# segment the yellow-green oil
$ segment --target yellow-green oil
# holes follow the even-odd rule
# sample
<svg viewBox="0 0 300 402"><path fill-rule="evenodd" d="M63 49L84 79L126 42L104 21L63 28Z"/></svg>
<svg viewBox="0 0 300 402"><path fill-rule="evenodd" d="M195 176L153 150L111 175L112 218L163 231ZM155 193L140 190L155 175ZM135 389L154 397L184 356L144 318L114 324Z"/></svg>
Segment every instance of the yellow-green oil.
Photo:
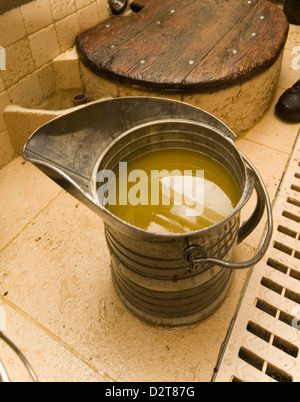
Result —
<svg viewBox="0 0 300 402"><path fill-rule="evenodd" d="M135 158L127 164L127 177L117 173L116 184L116 205L106 205L107 209L113 214L129 224L147 231L162 234L171 234L188 233L206 228L220 222L234 210L240 200L241 194L239 187L229 170L217 161L206 155L199 152L187 149L171 149L167 148L146 153ZM172 177L156 174L164 170L170 172ZM157 186L157 178L159 183L159 200L157 200ZM145 172L139 180L139 172Z"/></svg>

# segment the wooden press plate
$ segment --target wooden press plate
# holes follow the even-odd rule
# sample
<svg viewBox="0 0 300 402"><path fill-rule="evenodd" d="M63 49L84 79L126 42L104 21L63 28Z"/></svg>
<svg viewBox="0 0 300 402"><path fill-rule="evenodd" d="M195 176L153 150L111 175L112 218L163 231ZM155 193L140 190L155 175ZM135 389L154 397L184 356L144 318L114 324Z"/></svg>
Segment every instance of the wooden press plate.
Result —
<svg viewBox="0 0 300 402"><path fill-rule="evenodd" d="M268 1L258 0L138 0L145 7L140 11L127 16L114 16L77 37L76 42L81 61L95 74L125 83L134 84L154 90L202 91L203 88L234 84L247 80L272 66L279 56L286 42L289 26L285 15L279 8Z"/></svg>

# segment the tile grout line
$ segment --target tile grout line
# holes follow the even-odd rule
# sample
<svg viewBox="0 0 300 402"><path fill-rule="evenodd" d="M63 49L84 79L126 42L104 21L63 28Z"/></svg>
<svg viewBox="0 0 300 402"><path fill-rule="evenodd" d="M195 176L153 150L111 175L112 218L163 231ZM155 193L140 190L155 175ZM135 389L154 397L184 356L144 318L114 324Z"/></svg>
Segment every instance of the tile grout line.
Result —
<svg viewBox="0 0 300 402"><path fill-rule="evenodd" d="M19 307L6 297L0 295L0 299L3 303L7 305L12 309L19 314L28 321L43 332L57 343L63 347L73 355L85 364L97 374L101 375L109 381L118 382L104 371L100 371L88 362L88 360L86 359L72 347L58 337L47 328Z"/></svg>
<svg viewBox="0 0 300 402"><path fill-rule="evenodd" d="M25 231L27 227L35 221L40 215L43 212L49 207L51 203L57 199L64 191L65 190L60 190L58 194L41 209L38 212L30 221L26 223L24 227L11 239L0 249L0 254L6 250L21 234Z"/></svg>
<svg viewBox="0 0 300 402"><path fill-rule="evenodd" d="M243 137L239 139L243 140L248 141L259 146L262 146L267 148L273 151L278 152L285 155L290 155L290 153L289 152L285 152L276 148L271 147L265 144L264 144L254 141L253 140L248 138Z"/></svg>

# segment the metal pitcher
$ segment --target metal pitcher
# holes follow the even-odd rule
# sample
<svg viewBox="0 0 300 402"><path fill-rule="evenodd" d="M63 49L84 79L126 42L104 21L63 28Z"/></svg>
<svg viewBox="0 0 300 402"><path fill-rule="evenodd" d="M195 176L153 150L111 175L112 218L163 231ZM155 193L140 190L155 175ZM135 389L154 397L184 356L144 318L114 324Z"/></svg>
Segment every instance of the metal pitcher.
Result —
<svg viewBox="0 0 300 402"><path fill-rule="evenodd" d="M234 144L235 136L225 125L209 113L181 102L159 98L141 97L132 97L98 101L61 116L47 123L35 132L24 147L24 158L33 163L65 189L104 219L107 243L111 256L112 278L117 292L127 307L139 318L152 324L173 326L194 324L209 316L222 304L229 290L235 270L253 266L261 260L269 246L273 229L272 209L266 188L258 172L248 159L238 151ZM232 174L240 188L242 196L235 210L220 223L192 233L182 234L155 234L130 225L111 214L100 202L97 196L97 172L103 169L114 169L119 162L129 160L145 152L164 147L183 147L205 153L222 163ZM266 208L268 217L266 233L256 256L249 261L237 263L232 260L234 248L252 233L262 218ZM240 214L255 188L257 195L257 206L248 221L241 225Z"/></svg>

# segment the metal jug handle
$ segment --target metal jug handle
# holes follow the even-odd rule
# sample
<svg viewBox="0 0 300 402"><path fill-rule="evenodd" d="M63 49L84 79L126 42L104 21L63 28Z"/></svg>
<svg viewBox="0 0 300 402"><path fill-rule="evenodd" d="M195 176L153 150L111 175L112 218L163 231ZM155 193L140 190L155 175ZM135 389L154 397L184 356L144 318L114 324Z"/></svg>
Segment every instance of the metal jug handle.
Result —
<svg viewBox="0 0 300 402"><path fill-rule="evenodd" d="M247 261L237 263L224 261L217 259L206 257L206 253L200 245L192 245L185 249L183 254L185 259L186 259L195 266L197 264L211 264L222 267L236 270L248 268L254 266L263 258L267 251L273 234L273 219L271 202L266 188L260 175L251 162L242 154L243 158L248 166L250 167L249 171L253 174L255 180L254 187L257 193L257 198L258 198L256 207L252 215L241 227L238 234L237 244L239 244L251 234L257 226L263 216L266 207L267 210L267 227L264 239L261 244L260 248L256 255L251 259ZM199 251L197 255L201 254L204 258L191 258L192 251Z"/></svg>

